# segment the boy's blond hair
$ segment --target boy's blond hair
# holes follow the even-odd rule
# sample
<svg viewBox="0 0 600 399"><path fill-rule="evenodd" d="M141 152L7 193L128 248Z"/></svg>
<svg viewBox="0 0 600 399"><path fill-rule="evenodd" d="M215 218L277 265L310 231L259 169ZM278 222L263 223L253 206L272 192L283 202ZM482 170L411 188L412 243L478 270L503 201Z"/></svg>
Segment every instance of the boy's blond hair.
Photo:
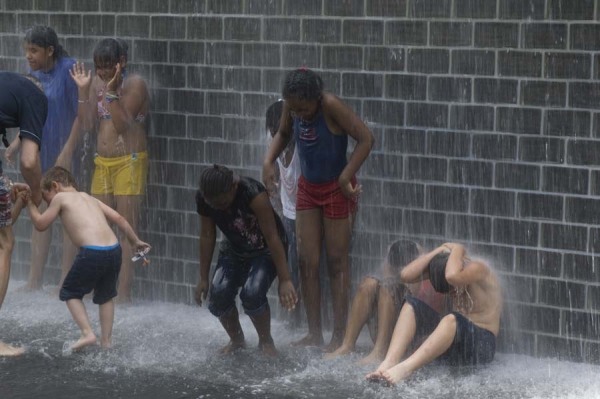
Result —
<svg viewBox="0 0 600 399"><path fill-rule="evenodd" d="M42 179L41 188L46 191L50 190L52 186L52 182L56 182L64 186L69 186L73 187L77 190L77 183L73 175L69 171L62 167L58 166L54 166L47 171L44 175Z"/></svg>

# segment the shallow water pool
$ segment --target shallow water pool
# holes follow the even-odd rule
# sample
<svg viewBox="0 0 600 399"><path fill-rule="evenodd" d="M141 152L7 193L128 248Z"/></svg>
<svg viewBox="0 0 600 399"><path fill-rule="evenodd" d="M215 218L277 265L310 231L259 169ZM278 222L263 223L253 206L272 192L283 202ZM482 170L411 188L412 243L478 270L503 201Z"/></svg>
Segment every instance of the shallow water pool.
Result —
<svg viewBox="0 0 600 399"><path fill-rule="evenodd" d="M279 359L268 359L256 351L257 338L248 318L241 316L249 347L236 355L223 357L216 354L217 349L226 344L227 340L218 321L204 308L175 304L147 302L117 307L114 330L114 348L108 352L95 348L69 355L63 354L63 346L78 337L78 331L64 304L50 294L51 289L36 293L25 293L14 290L24 282L11 281L11 286L0 315L0 336L6 343L26 345L27 353L19 358L0 358L0 399L29 398L161 398L345 398L600 398L600 367L517 355L499 354L491 365L480 369L456 369L438 365L430 366L415 375L411 381L390 389L365 381L364 376L373 367L358 367L353 363L361 357L357 354L330 361L323 361L318 350L292 348L288 343L301 337L304 331L291 330L282 322L273 322L273 336L280 352ZM85 302L94 325L98 329L97 305ZM361 338L359 347L368 350L368 341Z"/></svg>

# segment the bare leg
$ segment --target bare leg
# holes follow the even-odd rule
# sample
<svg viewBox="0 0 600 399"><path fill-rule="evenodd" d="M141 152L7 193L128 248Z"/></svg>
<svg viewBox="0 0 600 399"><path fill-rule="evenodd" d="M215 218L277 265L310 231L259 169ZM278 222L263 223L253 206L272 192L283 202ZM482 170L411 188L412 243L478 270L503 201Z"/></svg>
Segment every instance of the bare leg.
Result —
<svg viewBox="0 0 600 399"><path fill-rule="evenodd" d="M114 318L114 303L113 298L105 303L99 306L99 317L101 329L101 338L100 342L102 348L108 348L112 347L112 333Z"/></svg>
<svg viewBox="0 0 600 399"><path fill-rule="evenodd" d="M32 200L38 207L42 201L41 189L40 187L42 174L41 171L41 163L39 155L39 148L38 144L31 140L27 139L21 139L20 166L20 171L26 183L30 186L32 194Z"/></svg>
<svg viewBox="0 0 600 399"><path fill-rule="evenodd" d="M34 228L32 229L31 242L31 262L28 279L25 289L28 290L38 290L42 288L43 274L43 270L47 260L52 237L52 229L51 227L44 231L39 231ZM40 207L40 211L44 211L47 207L44 202Z"/></svg>
<svg viewBox="0 0 600 399"><path fill-rule="evenodd" d="M413 372L434 360L448 350L453 342L456 332L456 318L453 314L449 314L442 318L442 319L436 328L420 347L409 357L399 364L382 372L382 376L388 384L393 385L409 377Z"/></svg>
<svg viewBox="0 0 600 399"><path fill-rule="evenodd" d="M379 286L379 282L375 279L370 277L366 277L362 281L353 300L343 341L341 346L334 351L324 355L324 359L332 359L339 356L347 354L353 351L360 332L365 324L368 320L372 312Z"/></svg>
<svg viewBox="0 0 600 399"><path fill-rule="evenodd" d="M307 346L322 346L323 340L321 318L321 301L320 299L321 291L319 279L319 261L322 241L321 212L318 208L309 210L298 211L296 217L296 230L298 246L298 257L300 269L302 294L307 317L308 333L305 337L298 341L293 343L293 345Z"/></svg>
<svg viewBox="0 0 600 399"><path fill-rule="evenodd" d="M254 325L258 335L259 339L259 348L265 355L272 356L276 356L277 352L271 334L271 317L270 310L267 308L265 311L258 315L251 316L250 318Z"/></svg>
<svg viewBox="0 0 600 399"><path fill-rule="evenodd" d="M388 289L384 287L379 288L377 304L378 304L377 321L378 326L377 331L377 335L375 341L375 345L370 353L358 363L364 365L377 362L380 362L385 358L394 328L394 323L397 319L398 315L398 310L393 297Z"/></svg>
<svg viewBox="0 0 600 399"><path fill-rule="evenodd" d="M324 235L327 254L327 259L332 296L333 320L333 331L330 343L326 346L325 351L332 351L336 349L341 345L344 335L347 319L349 298L350 282L349 254L352 223L352 219L349 217L345 219L324 219Z"/></svg>
<svg viewBox="0 0 600 399"><path fill-rule="evenodd" d="M11 257L14 246L14 237L12 231L12 227L8 227L0 228L0 308L1 308L6 295L9 282L11 262ZM14 347L0 341L0 357L9 356L17 356L24 353L24 348Z"/></svg>
<svg viewBox="0 0 600 399"><path fill-rule="evenodd" d="M401 309L400 314L396 323L389 347L385 358L375 371L368 374L366 378L370 380L378 380L382 379L382 372L398 364L406 352L414 337L416 332L416 320L413 307L407 302L405 302Z"/></svg>
<svg viewBox="0 0 600 399"><path fill-rule="evenodd" d="M70 349L75 351L96 343L96 337L91 327L85 306L81 300L77 299L67 300L67 306L74 320L81 330L81 336L79 340L72 345Z"/></svg>
<svg viewBox="0 0 600 399"><path fill-rule="evenodd" d="M239 314L236 306L233 306L232 309L220 317L219 320L226 331L230 339L230 343L218 351L222 354L229 354L239 349L245 348L245 337L239 321Z"/></svg>
<svg viewBox="0 0 600 399"><path fill-rule="evenodd" d="M131 287L133 282L134 272L134 265L131 259L133 255L133 251L130 245L124 245L122 249L122 261L117 291L118 293L117 302L122 303L131 302ZM116 209L129 223L137 233L140 206L142 198L141 196L115 196L116 205Z"/></svg>

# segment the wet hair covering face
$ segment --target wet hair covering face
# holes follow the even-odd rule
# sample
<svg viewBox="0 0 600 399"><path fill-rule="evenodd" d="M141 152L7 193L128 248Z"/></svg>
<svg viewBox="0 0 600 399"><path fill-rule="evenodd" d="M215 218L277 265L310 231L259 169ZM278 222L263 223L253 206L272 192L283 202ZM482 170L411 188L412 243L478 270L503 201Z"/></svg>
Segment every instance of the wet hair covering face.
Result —
<svg viewBox="0 0 600 399"><path fill-rule="evenodd" d="M445 277L445 270L447 262L449 258L450 253L440 253L433 258L429 264L429 278L432 285L437 292L442 293L448 293L450 290L450 286Z"/></svg>
<svg viewBox="0 0 600 399"><path fill-rule="evenodd" d="M390 246L387 258L388 263L394 268L401 269L409 263L419 256L419 248L418 244L413 241L409 240L397 240Z"/></svg>

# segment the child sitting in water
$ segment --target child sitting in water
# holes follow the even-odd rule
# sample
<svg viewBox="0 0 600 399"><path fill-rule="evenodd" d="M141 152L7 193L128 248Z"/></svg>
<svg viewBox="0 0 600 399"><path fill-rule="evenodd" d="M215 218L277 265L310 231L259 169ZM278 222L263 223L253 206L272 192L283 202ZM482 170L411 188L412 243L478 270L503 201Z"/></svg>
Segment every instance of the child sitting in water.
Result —
<svg viewBox="0 0 600 399"><path fill-rule="evenodd" d="M287 310L293 310L298 299L289 274L285 248L286 242L284 229L270 202L264 186L252 178L238 176L224 166L215 165L202 171L196 202L201 224L200 239L200 277L194 297L200 306L210 290L208 309L218 318L230 338L230 343L220 351L227 354L245 346L245 338L240 323L235 298L241 286L240 299L245 311L250 317L259 336L259 347L265 354L273 356L276 352L270 329L271 318L267 292L276 276L279 280L279 295L281 303ZM209 272L216 240L216 229L217 225L223 234L216 268L209 291Z"/></svg>
<svg viewBox="0 0 600 399"><path fill-rule="evenodd" d="M350 311L344 339L341 346L335 351L324 356L325 359L331 359L349 353L353 351L358 337L363 326L367 323L373 340L374 346L371 352L358 363L367 364L377 361L381 361L385 357L395 324L406 293L415 296L426 303L440 313L443 307L444 296L435 292L429 281L425 280L419 283L405 284L400 280L400 273L404 267L419 256L422 251L418 244L409 240L397 240L389 246L388 253L379 273L367 276L363 279L353 300Z"/></svg>
<svg viewBox="0 0 600 399"><path fill-rule="evenodd" d="M416 282L424 278L430 280L436 291L450 294L453 302L453 312L443 317L419 299L408 297L400 312L398 320L386 358L375 371L367 375L367 379L377 381L382 380L392 385L407 378L418 369L438 358L447 360L452 364L464 364L471 365L487 363L494 359L496 337L499 331L500 317L502 309L502 297L500 283L494 271L483 260L473 260L467 257L464 246L454 243L446 243L412 262L401 271L401 279L406 283ZM400 362L415 336L428 336L427 338L412 355Z"/></svg>
<svg viewBox="0 0 600 399"><path fill-rule="evenodd" d="M28 209L35 228L42 231L48 228L56 218L60 217L65 230L74 244L80 248L76 258L62 285L59 296L61 300L66 302L73 318L81 330L81 337L69 349L76 350L96 343L96 336L93 331L82 298L94 289L93 302L99 305L99 314L101 330L100 344L104 349L112 346L112 331L114 315L114 304L113 299L117 294L116 285L121 263L121 246L108 221L115 223L127 237L131 245L137 251L147 250L151 246L139 239L128 222L118 213L100 201L85 193L77 191L74 177L63 167L53 167L44 175L41 185L43 199L47 202L48 208L41 214L33 202L28 201Z"/></svg>

